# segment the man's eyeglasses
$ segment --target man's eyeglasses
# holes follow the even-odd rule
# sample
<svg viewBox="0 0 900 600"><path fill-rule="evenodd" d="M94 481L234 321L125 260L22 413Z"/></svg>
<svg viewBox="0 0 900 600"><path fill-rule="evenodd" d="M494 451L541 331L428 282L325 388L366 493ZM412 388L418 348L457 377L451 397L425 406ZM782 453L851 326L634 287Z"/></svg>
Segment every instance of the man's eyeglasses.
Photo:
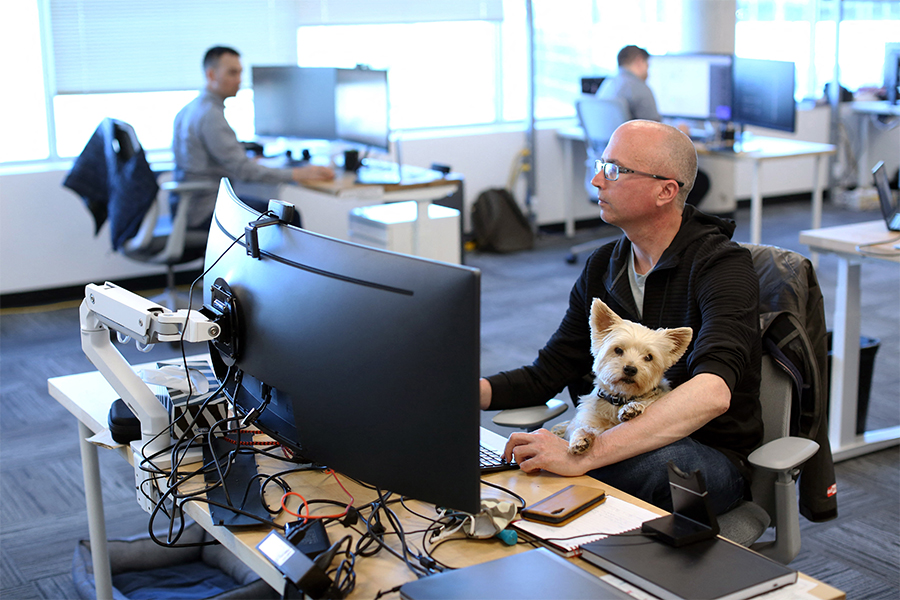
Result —
<svg viewBox="0 0 900 600"><path fill-rule="evenodd" d="M667 177L656 175L627 168L614 163L605 162L601 160L595 160L594 167L595 175L602 172L606 180L611 181L617 181L619 177L620 173L629 174L635 174L660 180L666 181L671 180L676 182L679 187L684 187L683 183L678 181L671 177Z"/></svg>

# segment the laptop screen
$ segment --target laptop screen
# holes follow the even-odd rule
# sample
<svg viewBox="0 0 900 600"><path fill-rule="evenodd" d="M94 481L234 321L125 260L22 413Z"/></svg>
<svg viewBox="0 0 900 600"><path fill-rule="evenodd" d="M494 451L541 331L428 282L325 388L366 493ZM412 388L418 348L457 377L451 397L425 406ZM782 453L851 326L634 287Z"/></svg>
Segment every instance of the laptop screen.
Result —
<svg viewBox="0 0 900 600"><path fill-rule="evenodd" d="M889 230L894 231L900 231L900 208L894 204L886 172L883 161L880 161L872 170L874 182L877 190L884 219Z"/></svg>

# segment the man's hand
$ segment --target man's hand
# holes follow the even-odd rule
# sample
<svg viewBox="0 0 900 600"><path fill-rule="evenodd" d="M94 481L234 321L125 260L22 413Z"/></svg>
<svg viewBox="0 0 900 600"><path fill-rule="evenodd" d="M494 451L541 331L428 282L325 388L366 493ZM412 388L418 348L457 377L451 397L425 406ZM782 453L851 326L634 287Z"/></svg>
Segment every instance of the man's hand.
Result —
<svg viewBox="0 0 900 600"><path fill-rule="evenodd" d="M312 165L292 168L292 177L295 182L300 183L312 181L329 181L334 179L335 175L333 169L324 166Z"/></svg>
<svg viewBox="0 0 900 600"><path fill-rule="evenodd" d="M516 462L523 471L528 472L543 470L565 476L577 476L585 474L591 467L583 455L572 455L568 453L568 442L545 429L540 429L532 433L515 433L511 434L504 450L504 457L508 462L514 457Z"/></svg>

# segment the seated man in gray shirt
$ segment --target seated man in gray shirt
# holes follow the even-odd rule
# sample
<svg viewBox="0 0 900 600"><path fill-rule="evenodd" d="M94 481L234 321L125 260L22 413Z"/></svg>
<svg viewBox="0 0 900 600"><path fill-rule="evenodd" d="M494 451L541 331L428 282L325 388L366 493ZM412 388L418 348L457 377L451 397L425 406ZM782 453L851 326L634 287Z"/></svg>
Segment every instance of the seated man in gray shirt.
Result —
<svg viewBox="0 0 900 600"><path fill-rule="evenodd" d="M615 76L605 79L597 91L596 96L603 99L621 99L625 101L629 115L629 120L638 119L644 119L658 122L662 120L652 91L646 84L649 71L649 52L632 44L621 49L617 56L618 71Z"/></svg>
<svg viewBox="0 0 900 600"><path fill-rule="evenodd" d="M216 185L223 176L233 180L273 184L333 179L335 173L329 167L311 165L291 168L269 168L249 157L225 118L224 111L224 100L236 95L240 87L242 68L239 52L229 47L213 47L207 51L203 61L206 83L205 90L177 114L174 125L173 148L175 163L174 180L179 181L207 181ZM209 229L217 194L214 187L210 192L193 195L187 226L192 229Z"/></svg>

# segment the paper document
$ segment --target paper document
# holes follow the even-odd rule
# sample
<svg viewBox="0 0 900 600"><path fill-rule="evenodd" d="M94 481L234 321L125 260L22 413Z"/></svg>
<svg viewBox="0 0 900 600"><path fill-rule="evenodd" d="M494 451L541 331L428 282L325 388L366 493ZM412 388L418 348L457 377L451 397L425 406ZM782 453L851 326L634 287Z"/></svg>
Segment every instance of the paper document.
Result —
<svg viewBox="0 0 900 600"><path fill-rule="evenodd" d="M559 527L523 520L518 520L512 524L515 528L528 534L557 550L566 553L573 553L583 544L615 534L639 528L645 521L656 518L658 514L615 497L608 496L604 502L564 526Z"/></svg>

